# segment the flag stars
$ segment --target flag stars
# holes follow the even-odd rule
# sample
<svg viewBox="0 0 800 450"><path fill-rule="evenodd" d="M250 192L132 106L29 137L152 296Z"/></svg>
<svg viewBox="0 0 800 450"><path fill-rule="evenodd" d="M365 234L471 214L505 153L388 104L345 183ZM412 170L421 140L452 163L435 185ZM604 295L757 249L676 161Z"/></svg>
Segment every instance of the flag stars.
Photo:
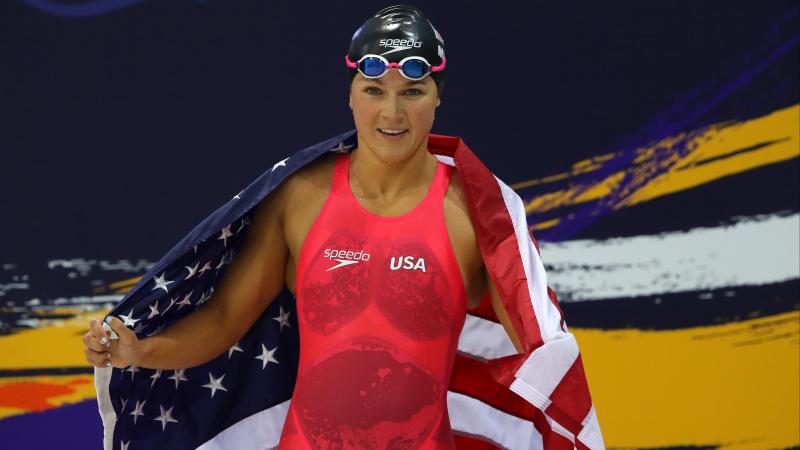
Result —
<svg viewBox="0 0 800 450"><path fill-rule="evenodd" d="M329 151L339 153L344 153L348 151L349 149L353 147L353 145L345 145L344 142L340 142L337 147L333 148Z"/></svg>
<svg viewBox="0 0 800 450"><path fill-rule="evenodd" d="M181 301L177 302L178 308L179 311L182 307L189 305L191 305L190 298L193 292L193 291L188 292Z"/></svg>
<svg viewBox="0 0 800 450"><path fill-rule="evenodd" d="M226 265L231 263L235 254L235 253L232 248L230 251L224 253L220 261L216 267L215 268L215 269L219 269Z"/></svg>
<svg viewBox="0 0 800 450"><path fill-rule="evenodd" d="M280 327L281 332L284 326L284 325L288 327L292 327L291 326L288 320L291 312L287 311L285 312L281 304L280 309L279 316L275 317L273 317L273 320L279 321Z"/></svg>
<svg viewBox="0 0 800 450"><path fill-rule="evenodd" d="M126 372L130 372L131 374L131 381L133 381L135 374L139 372L139 368L136 366L134 365L132 365L125 369Z"/></svg>
<svg viewBox="0 0 800 450"><path fill-rule="evenodd" d="M237 351L242 352L243 352L243 349L238 345L239 343L238 342L232 346L228 349L228 358L230 359L233 353Z"/></svg>
<svg viewBox="0 0 800 450"><path fill-rule="evenodd" d="M273 166L271 170L271 172L273 172L279 167L286 167L286 161L290 158L288 157L280 161L274 165Z"/></svg>
<svg viewBox="0 0 800 450"><path fill-rule="evenodd" d="M273 356L278 347L276 347L271 350L267 350L266 346L262 342L262 353L254 358L262 361L262 371L269 362L273 362L277 364L279 363Z"/></svg>
<svg viewBox="0 0 800 450"><path fill-rule="evenodd" d="M248 216L243 216L242 219L239 229L238 228L237 233L241 232L245 227L246 225L250 224L250 221Z"/></svg>
<svg viewBox="0 0 800 450"><path fill-rule="evenodd" d="M205 271L213 269L212 268L211 265L211 259L204 264L198 272L201 276Z"/></svg>
<svg viewBox="0 0 800 450"><path fill-rule="evenodd" d="M125 442L125 441L120 440L120 449L123 450L128 450L128 449L130 442L130 441Z"/></svg>
<svg viewBox="0 0 800 450"><path fill-rule="evenodd" d="M153 380L151 383L151 387L153 387L153 386L159 378L160 378L163 371L162 369L157 369L154 373L154 374L149 377Z"/></svg>
<svg viewBox="0 0 800 450"><path fill-rule="evenodd" d="M227 391L227 389L222 385L222 381L225 375L224 373L220 378L215 378L211 372L209 372L209 376L210 382L202 386L211 390L211 399L217 390Z"/></svg>
<svg viewBox="0 0 800 450"><path fill-rule="evenodd" d="M139 416L143 416L144 414L143 409L146 402L146 400L145 400L141 402L137 401L133 411L129 414L134 416L133 420L135 425Z"/></svg>
<svg viewBox="0 0 800 450"><path fill-rule="evenodd" d="M133 310L132 308L128 315L120 315L119 317L123 319L123 324L127 327L133 327L140 319L134 319Z"/></svg>
<svg viewBox="0 0 800 450"><path fill-rule="evenodd" d="M153 420L161 422L162 426L162 432L165 428L167 423L174 422L179 422L172 417L172 411L174 406L167 409L164 408L163 405L159 405L161 413L158 417L154 418Z"/></svg>
<svg viewBox="0 0 800 450"><path fill-rule="evenodd" d="M227 238L228 238L234 235L233 234L230 229L232 225L228 224L230 225L225 226L222 231L220 235L217 239L219 240L222 239L226 248L227 244Z"/></svg>
<svg viewBox="0 0 800 450"><path fill-rule="evenodd" d="M194 267L186 266L184 267L188 270L188 274L185 278L185 280L193 277L197 271L198 268L200 264L198 260L198 262ZM196 245L195 247L195 253L196 251Z"/></svg>
<svg viewBox="0 0 800 450"><path fill-rule="evenodd" d="M161 312L162 317L175 303L176 302L176 298L172 298L170 300L170 304L162 311Z"/></svg>
<svg viewBox="0 0 800 450"><path fill-rule="evenodd" d="M208 290L210 291L203 292L200 299L197 301L196 306L198 307L200 306L209 300L212 297L214 290L213 286Z"/></svg>
<svg viewBox="0 0 800 450"><path fill-rule="evenodd" d="M170 281L165 279L165 273L162 273L161 275L154 278L155 285L152 290L155 290L160 288L164 290L165 292L169 292L168 291L167 285L172 283L175 281Z"/></svg>
<svg viewBox="0 0 800 450"><path fill-rule="evenodd" d="M174 371L173 375L167 378L174 380L176 389L178 389L180 381L188 381L184 374L185 370L186 369L179 369Z"/></svg>
<svg viewBox="0 0 800 450"><path fill-rule="evenodd" d="M159 315L158 306L158 301L156 300L155 304L149 305L148 306L150 310L150 314L147 317L148 320Z"/></svg>

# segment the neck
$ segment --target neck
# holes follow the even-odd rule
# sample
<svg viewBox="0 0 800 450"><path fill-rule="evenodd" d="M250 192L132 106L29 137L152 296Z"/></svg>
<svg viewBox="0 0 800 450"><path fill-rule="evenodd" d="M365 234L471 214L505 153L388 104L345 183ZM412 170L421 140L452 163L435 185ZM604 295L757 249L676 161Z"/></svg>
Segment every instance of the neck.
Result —
<svg viewBox="0 0 800 450"><path fill-rule="evenodd" d="M391 200L410 191L428 188L435 174L437 158L428 152L426 139L421 146L402 159L391 161L384 160L375 152L368 148L359 137L357 148L350 153L350 176L351 184L357 188L360 195L364 197L381 200Z"/></svg>

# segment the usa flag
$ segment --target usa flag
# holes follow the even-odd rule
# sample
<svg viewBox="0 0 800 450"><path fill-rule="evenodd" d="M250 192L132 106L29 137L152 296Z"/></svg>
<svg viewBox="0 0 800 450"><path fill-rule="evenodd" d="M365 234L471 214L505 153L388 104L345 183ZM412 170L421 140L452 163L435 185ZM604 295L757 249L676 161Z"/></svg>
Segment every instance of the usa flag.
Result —
<svg viewBox="0 0 800 450"><path fill-rule="evenodd" d="M483 259L525 352L517 353L486 297L479 308L469 311L460 339L447 397L449 417L459 449L600 449L605 448L576 341L568 329L554 291L549 288L538 245L528 226L521 198L487 169L460 138L430 134L428 148L439 160L458 169ZM104 428L104 449L260 449L277 447L294 388L297 371L299 340L294 297L285 288L240 341L209 363L182 370L155 370L136 367L94 369L97 397ZM274 164L238 194L207 217L162 257L110 312L142 338L153 335L206 304L245 240L252 209L291 174L327 152L350 152L356 145L355 129L297 152Z"/></svg>

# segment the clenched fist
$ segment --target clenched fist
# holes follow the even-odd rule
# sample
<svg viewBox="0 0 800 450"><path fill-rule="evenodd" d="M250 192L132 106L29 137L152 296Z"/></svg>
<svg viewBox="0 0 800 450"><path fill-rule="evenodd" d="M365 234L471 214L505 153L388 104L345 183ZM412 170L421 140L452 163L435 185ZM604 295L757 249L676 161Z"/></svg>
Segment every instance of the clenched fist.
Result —
<svg viewBox="0 0 800 450"><path fill-rule="evenodd" d="M119 339L111 339L111 332L104 330L100 321L94 320L89 321L90 329L83 337L87 362L95 367L102 368L109 367L124 368L137 363L140 359L142 347L141 342L133 331L129 330L117 317L112 317L109 324L112 330L118 335Z"/></svg>

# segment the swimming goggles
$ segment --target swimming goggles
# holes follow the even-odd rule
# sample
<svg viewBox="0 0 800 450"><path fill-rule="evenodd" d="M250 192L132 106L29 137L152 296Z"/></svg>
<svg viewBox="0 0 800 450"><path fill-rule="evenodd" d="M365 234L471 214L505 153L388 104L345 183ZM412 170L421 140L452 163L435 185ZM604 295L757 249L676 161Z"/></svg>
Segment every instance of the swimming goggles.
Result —
<svg viewBox="0 0 800 450"><path fill-rule="evenodd" d="M411 56L404 58L398 63L391 63L385 58L379 55L373 54L367 54L362 57L356 62L351 61L347 54L345 58L347 67L357 69L365 78L379 78L385 75L389 69L395 67L399 69L402 76L411 80L420 80L432 72L438 72L445 68L446 61L443 56L442 63L436 66L431 66L425 58L418 56Z"/></svg>

